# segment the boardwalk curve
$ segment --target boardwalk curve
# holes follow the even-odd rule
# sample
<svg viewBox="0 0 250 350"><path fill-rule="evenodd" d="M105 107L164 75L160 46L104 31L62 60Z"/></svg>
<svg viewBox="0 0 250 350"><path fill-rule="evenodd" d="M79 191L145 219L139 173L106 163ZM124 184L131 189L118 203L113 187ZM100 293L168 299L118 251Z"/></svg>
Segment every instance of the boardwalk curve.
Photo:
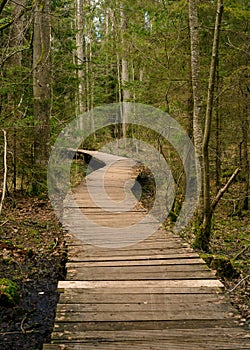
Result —
<svg viewBox="0 0 250 350"><path fill-rule="evenodd" d="M87 180L97 196L103 189L98 187L98 178L104 176L105 190L112 201L107 200L105 209L99 207L89 194L86 182L82 183L65 200L64 220L68 249L67 280L59 282L58 289L61 293L56 313L56 317L51 344L44 344L43 350L90 350L94 349L107 350L159 350L246 349L250 349L249 333L237 325L236 312L223 292L223 286L204 262L178 235L167 233L160 228L152 235L144 239L131 225L143 219L148 213L137 205L127 211L123 184L136 178L137 174L136 163L130 159L97 152L83 151L103 163L102 167L88 175ZM126 232L119 229L128 226L132 227ZM142 222L145 228L149 223ZM93 221L96 225L88 224ZM77 235L72 235L77 230Z"/></svg>

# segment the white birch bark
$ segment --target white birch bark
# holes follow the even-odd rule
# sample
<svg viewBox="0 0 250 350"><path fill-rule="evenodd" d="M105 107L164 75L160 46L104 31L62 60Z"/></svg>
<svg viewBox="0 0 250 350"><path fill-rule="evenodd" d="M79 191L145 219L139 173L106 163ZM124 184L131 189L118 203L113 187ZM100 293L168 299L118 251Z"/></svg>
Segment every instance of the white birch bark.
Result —
<svg viewBox="0 0 250 350"><path fill-rule="evenodd" d="M83 16L83 12L84 0L76 0L76 62L77 70L78 84L77 101L76 106L77 104L77 115L81 114L85 112L84 95L84 80L85 76L84 67L84 37Z"/></svg>

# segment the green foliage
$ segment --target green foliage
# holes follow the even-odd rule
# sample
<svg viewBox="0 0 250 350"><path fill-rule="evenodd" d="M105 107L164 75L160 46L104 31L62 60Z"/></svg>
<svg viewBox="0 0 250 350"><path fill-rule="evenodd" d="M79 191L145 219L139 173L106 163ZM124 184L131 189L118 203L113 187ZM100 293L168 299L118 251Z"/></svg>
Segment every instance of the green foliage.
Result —
<svg viewBox="0 0 250 350"><path fill-rule="evenodd" d="M197 219L197 221L195 224L195 230L194 228L195 234L195 238L192 244L192 247L197 250L205 252L207 252L209 251L209 247L211 234L211 227L209 231L209 232L204 230L203 226Z"/></svg>
<svg viewBox="0 0 250 350"><path fill-rule="evenodd" d="M20 298L19 291L18 287L16 283L6 278L2 278L1 280L0 278L0 305L2 306L9 307L13 306L17 303L18 303Z"/></svg>
<svg viewBox="0 0 250 350"><path fill-rule="evenodd" d="M71 178L70 176L71 187L73 188L79 184L84 178L86 175L88 169L88 165L82 160L75 160L72 162L71 169L71 174L70 172Z"/></svg>
<svg viewBox="0 0 250 350"><path fill-rule="evenodd" d="M76 116L78 104L77 100L79 81L77 74L78 69L83 69L83 103L86 111L96 106L120 101L122 93L121 82L122 58L128 61L129 77L126 87L130 92L130 100L152 105L168 112L187 129L191 130L192 106L192 98L190 76L190 48L188 10L188 2L184 0L172 1L126 0L122 2L126 23L125 29L121 25L121 5L115 1L85 2L83 10L84 61L77 65L76 44L75 10L70 0L51 0L51 73L50 82L52 94L50 128L52 145L62 129ZM47 169L38 167L34 158L35 121L33 116L32 55L31 39L33 35L31 1L27 1L23 23L23 40L18 44L12 42L13 25L4 29L0 40L1 84L0 88L1 126L7 130L8 138L8 190L19 189L23 192L43 196L46 191L45 175ZM248 109L247 102L249 91L249 6L246 0L226 0L222 23L215 99L216 103L212 125L210 149L210 158L212 175L211 184L216 176L217 158L221 161L220 182L224 183L235 167L241 165L242 155L240 149L243 137L242 126L244 113ZM206 100L209 67L216 7L216 1L199 1L198 11L200 24L201 96ZM161 140L162 151L170 165L176 182L181 178L178 188L176 202L171 213L172 219L176 219L182 203L184 184L183 167L177 162L178 156ZM86 139L83 146L89 149L98 149L117 138L122 138L122 129L120 125L116 127L110 126L98 131ZM127 126L127 136L139 138L158 148L160 140L153 133L138 127ZM13 6L10 2L5 8L0 18L0 28L13 19ZM196 246L201 248L201 243L206 238L198 224ZM14 59L21 54L21 63L17 64ZM220 155L216 149L218 139L220 143ZM212 185L212 195L217 192ZM203 111L207 107L203 104Z"/></svg>

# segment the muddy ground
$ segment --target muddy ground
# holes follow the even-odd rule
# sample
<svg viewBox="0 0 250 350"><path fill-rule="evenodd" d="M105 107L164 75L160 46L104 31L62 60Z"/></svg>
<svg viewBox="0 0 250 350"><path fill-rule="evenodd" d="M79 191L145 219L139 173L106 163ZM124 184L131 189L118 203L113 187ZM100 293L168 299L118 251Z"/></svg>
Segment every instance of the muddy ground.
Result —
<svg viewBox="0 0 250 350"><path fill-rule="evenodd" d="M66 255L61 226L56 219L47 199L40 199L28 197L24 198L20 197L8 199L5 205L1 219L0 228L0 278L4 277L13 280L18 286L18 292L20 296L20 301L15 305L2 305L5 303L0 299L0 332L0 350L6 350L26 349L33 350L42 349L42 343L49 342L53 327L56 305L58 300L57 283L59 279L64 279Z"/></svg>

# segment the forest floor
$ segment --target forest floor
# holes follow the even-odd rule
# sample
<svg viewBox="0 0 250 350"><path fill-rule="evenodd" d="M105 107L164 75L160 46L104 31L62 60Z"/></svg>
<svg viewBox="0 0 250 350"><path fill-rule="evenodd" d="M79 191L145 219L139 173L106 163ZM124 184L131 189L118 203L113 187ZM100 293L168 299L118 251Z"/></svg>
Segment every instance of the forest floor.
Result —
<svg viewBox="0 0 250 350"><path fill-rule="evenodd" d="M229 296L232 303L239 312L239 323L243 326L250 327L250 211L244 211L240 217L234 213L233 189L220 202L214 214L212 232L210 244L210 249L209 253L205 254L198 252L212 270L216 271L216 276L221 280L225 287L225 291ZM195 236L191 225L185 228L181 235L192 246Z"/></svg>
<svg viewBox="0 0 250 350"><path fill-rule="evenodd" d="M57 281L65 278L66 247L65 249L62 229L47 199L39 199L32 197L21 197L6 200L0 223L0 279L5 277L15 282L19 286L20 301L13 306L7 306L0 305L0 350L12 350L16 349L29 350L35 350L42 349L42 343L49 342L54 320L56 305L58 300ZM218 209L215 215L214 227L211 245L211 253L203 257L210 263L211 268L217 270L218 277L222 280L231 299L233 304L240 312L239 323L246 326L250 324L250 259L250 233L249 212L240 218L236 216L229 215L228 204L226 200ZM191 226L184 232L183 237L191 243L193 236ZM152 201L152 193L145 190L143 202Z"/></svg>
<svg viewBox="0 0 250 350"><path fill-rule="evenodd" d="M53 326L56 306L58 298L57 287L57 280L64 279L65 273L64 269L66 256L62 230L47 199L40 199L29 197L19 197L12 199L7 199L4 206L0 224L0 278L7 278L15 282L18 287L18 293L21 299L13 306L0 305L0 350L13 350L17 349L28 350L42 349L42 344L49 341ZM4 303L2 299L0 289L0 304Z"/></svg>

